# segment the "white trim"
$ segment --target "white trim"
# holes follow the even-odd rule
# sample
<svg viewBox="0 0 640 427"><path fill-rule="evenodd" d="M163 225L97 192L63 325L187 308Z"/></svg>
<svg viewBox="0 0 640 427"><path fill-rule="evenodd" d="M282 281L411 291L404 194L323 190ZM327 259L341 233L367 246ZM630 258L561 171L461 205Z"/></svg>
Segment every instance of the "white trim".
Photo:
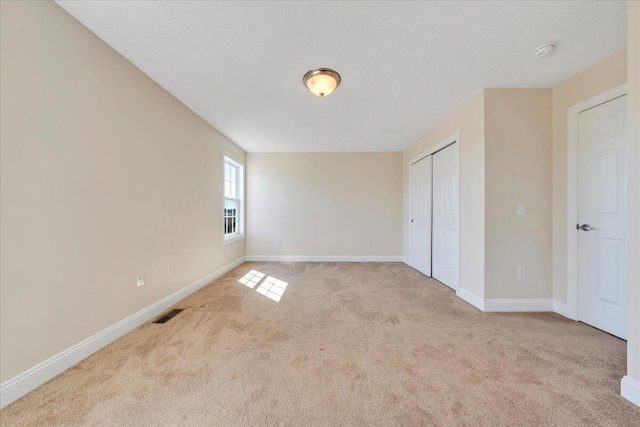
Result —
<svg viewBox="0 0 640 427"><path fill-rule="evenodd" d="M549 312L553 311L553 301L550 299L492 299L494 300L484 299L484 312Z"/></svg>
<svg viewBox="0 0 640 427"><path fill-rule="evenodd" d="M575 227L578 222L578 160L577 156L578 146L578 116L582 112L627 94L627 85L624 84L573 106L568 109L567 147L567 285L567 309L563 315L574 320L578 320L578 286L577 279L578 257L578 241Z"/></svg>
<svg viewBox="0 0 640 427"><path fill-rule="evenodd" d="M461 287L459 287L456 292L457 296L478 309L484 312L550 312L554 311L554 307L557 302L550 299L484 299Z"/></svg>
<svg viewBox="0 0 640 427"><path fill-rule="evenodd" d="M316 256L294 255L246 255L246 261L273 262L403 262L403 256Z"/></svg>
<svg viewBox="0 0 640 427"><path fill-rule="evenodd" d="M227 238L223 241L223 246L233 243L234 243L238 241L245 240L245 236L243 233L242 235L238 235L233 237Z"/></svg>
<svg viewBox="0 0 640 427"><path fill-rule="evenodd" d="M0 385L0 408L4 407L30 392L116 340L146 322L157 316L186 297L202 288L223 275L244 263L246 259L242 257L231 263L202 278L128 317L37 365Z"/></svg>
<svg viewBox="0 0 640 427"><path fill-rule="evenodd" d="M633 379L628 376L624 376L621 381L621 396L638 406L640 406L640 382Z"/></svg>
<svg viewBox="0 0 640 427"><path fill-rule="evenodd" d="M411 265L409 257L403 256L402 258L402 262L407 265L411 267L413 266Z"/></svg>
<svg viewBox="0 0 640 427"><path fill-rule="evenodd" d="M484 300L478 296L465 289L459 286L456 291L456 295L468 303L480 310L480 311L484 311Z"/></svg>

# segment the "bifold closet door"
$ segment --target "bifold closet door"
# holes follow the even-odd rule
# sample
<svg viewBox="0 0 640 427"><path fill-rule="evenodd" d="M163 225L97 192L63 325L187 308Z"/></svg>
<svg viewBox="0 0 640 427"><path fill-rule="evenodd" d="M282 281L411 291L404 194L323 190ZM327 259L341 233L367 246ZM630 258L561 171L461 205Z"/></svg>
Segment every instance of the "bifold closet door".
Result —
<svg viewBox="0 0 640 427"><path fill-rule="evenodd" d="M459 280L459 184L460 180L459 159L459 146L457 142L433 154L433 233L432 256L432 277L453 289L457 289Z"/></svg>
<svg viewBox="0 0 640 427"><path fill-rule="evenodd" d="M431 276L431 225L432 207L431 203L432 193L432 156L428 156L411 165L410 176L410 265L427 276Z"/></svg>

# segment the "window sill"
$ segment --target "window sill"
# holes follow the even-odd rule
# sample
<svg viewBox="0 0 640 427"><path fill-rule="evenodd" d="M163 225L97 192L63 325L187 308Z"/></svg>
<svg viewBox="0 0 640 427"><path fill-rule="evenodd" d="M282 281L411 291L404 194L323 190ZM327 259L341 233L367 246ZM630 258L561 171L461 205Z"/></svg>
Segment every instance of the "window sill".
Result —
<svg viewBox="0 0 640 427"><path fill-rule="evenodd" d="M232 237L226 238L226 236L223 240L223 246L226 245L239 241L246 239L244 234L242 235L240 235Z"/></svg>

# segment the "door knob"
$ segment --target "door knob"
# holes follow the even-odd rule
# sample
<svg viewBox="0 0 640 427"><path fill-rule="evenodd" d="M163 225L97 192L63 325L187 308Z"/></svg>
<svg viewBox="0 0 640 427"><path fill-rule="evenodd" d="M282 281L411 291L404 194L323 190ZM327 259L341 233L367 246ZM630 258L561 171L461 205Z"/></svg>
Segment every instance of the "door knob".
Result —
<svg viewBox="0 0 640 427"><path fill-rule="evenodd" d="M414 221L412 218L411 220L412 224Z"/></svg>
<svg viewBox="0 0 640 427"><path fill-rule="evenodd" d="M588 231L592 230L592 227L588 224L584 224L580 225L577 225L577 229L584 231Z"/></svg>

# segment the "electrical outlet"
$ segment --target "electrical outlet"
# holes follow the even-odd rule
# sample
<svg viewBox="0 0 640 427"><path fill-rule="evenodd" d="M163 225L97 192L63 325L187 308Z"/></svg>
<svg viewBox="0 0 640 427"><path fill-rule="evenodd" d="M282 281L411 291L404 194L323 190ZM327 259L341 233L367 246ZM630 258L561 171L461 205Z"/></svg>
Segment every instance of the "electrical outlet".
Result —
<svg viewBox="0 0 640 427"><path fill-rule="evenodd" d="M525 268L523 267L518 267L517 273L517 277L520 278L524 278L525 276Z"/></svg>
<svg viewBox="0 0 640 427"><path fill-rule="evenodd" d="M372 247L374 245L374 241L373 240L369 240L368 242L368 246Z"/></svg>
<svg viewBox="0 0 640 427"><path fill-rule="evenodd" d="M137 287L140 287L144 285L144 273L143 275L142 273L137 275Z"/></svg>
<svg viewBox="0 0 640 427"><path fill-rule="evenodd" d="M172 264L168 264L167 273L169 276L173 274L174 271L173 266Z"/></svg>
<svg viewBox="0 0 640 427"><path fill-rule="evenodd" d="M390 246L391 244L391 240L386 240L386 246Z"/></svg>
<svg viewBox="0 0 640 427"><path fill-rule="evenodd" d="M517 214L520 216L525 215L525 205L523 204L518 204L517 210Z"/></svg>

